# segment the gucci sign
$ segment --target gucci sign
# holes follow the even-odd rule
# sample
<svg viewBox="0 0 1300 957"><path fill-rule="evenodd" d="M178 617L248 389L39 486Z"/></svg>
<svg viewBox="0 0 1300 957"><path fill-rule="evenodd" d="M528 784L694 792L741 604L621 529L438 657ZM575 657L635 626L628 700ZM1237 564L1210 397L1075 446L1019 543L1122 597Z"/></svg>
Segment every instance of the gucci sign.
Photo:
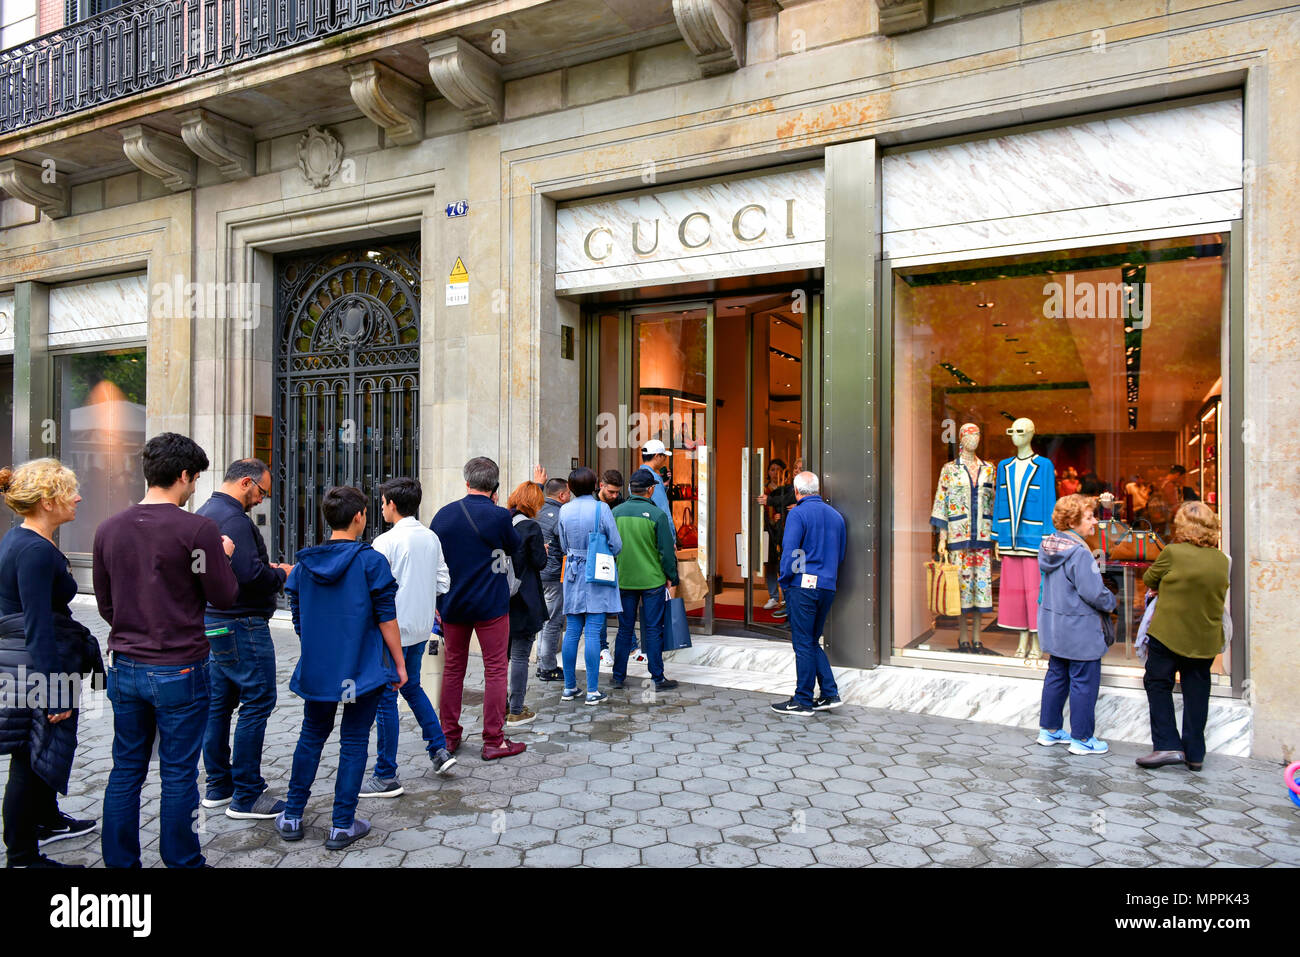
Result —
<svg viewBox="0 0 1300 957"><path fill-rule="evenodd" d="M583 292L760 272L824 266L825 208L825 180L823 167L809 165L800 167L581 202L559 207L556 212L556 289L560 292Z"/></svg>
<svg viewBox="0 0 1300 957"><path fill-rule="evenodd" d="M702 210L695 210L682 217L675 225L669 220L669 229L682 253L708 247L713 239L714 221L710 213ZM760 203L746 203L738 208L729 219L730 234L741 243L756 243L766 238L772 225L767 206ZM631 250L639 257L653 256L659 251L661 236L661 219L657 216L648 225L635 220L625 238L630 242ZM607 260L615 248L617 240L613 227L597 226L587 232L583 246L585 257L595 264ZM779 229L783 227L786 239L795 239L795 198L785 198L784 213Z"/></svg>

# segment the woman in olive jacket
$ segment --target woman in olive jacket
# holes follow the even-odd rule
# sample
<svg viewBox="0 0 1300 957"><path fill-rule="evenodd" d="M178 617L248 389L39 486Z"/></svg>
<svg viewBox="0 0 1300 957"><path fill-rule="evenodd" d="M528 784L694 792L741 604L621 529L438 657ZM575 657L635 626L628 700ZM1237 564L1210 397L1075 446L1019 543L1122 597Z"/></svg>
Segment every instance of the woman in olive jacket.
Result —
<svg viewBox="0 0 1300 957"><path fill-rule="evenodd" d="M1229 584L1229 558L1219 549L1220 529L1218 517L1208 505L1198 501L1185 502L1174 515L1172 540L1142 577L1147 587L1159 596L1148 631L1148 653L1144 681L1148 701L1154 751L1136 761L1144 769L1182 763L1195 772L1201 769L1206 750L1204 734L1211 686L1210 668L1223 647L1225 600ZM1175 719L1172 695L1175 672L1180 676L1183 699L1183 720L1181 737Z"/></svg>

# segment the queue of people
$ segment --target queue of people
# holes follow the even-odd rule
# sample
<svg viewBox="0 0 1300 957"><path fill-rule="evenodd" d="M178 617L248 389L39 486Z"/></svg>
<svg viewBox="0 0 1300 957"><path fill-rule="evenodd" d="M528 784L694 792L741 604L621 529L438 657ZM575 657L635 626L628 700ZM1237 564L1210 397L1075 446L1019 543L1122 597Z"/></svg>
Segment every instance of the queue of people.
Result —
<svg viewBox="0 0 1300 957"><path fill-rule="evenodd" d="M53 532L77 516L77 476L51 458L0 471L0 494L23 521L0 540L0 668L47 676L103 674L114 716L113 762L103 802L102 851L108 867L140 867L140 801L156 739L161 784L160 853L167 867L205 866L194 818L201 805L236 819L271 819L282 840L303 840L303 817L330 733L340 724L333 811L325 847L341 851L370 831L358 802L399 796L397 695L410 705L435 774L450 774L465 735L462 706L471 637L477 636L483 660L482 759L520 755L527 745L507 738L538 716L524 704L534 640L540 634L535 677L563 683L559 700L599 706L624 687L634 650L646 661L655 689L670 691L662 654L667 604L677 584L676 536L659 469L667 455L661 443L647 443L621 503L609 505L613 476L578 467L565 480L548 478L540 467L499 506L500 471L486 456L465 463L466 495L440 508L427 528L417 518L423 493L417 480L398 476L380 487L382 519L392 527L366 544L368 497L356 487L331 487L321 501L329 539L299 551L293 564L272 563L248 512L271 493L267 464L253 458L232 462L211 498L193 513L184 509L210 461L192 438L168 432L148 440L142 454L147 490L142 500L100 524L93 542L93 582L98 610L110 627L106 659L69 609L77 588ZM1221 651L1228 569L1213 509L1188 500L1174 516L1172 542L1143 576L1159 603L1150 624L1146 679L1154 745L1138 765L1202 767L1212 659ZM1095 707L1114 599L1084 541L1096 526L1095 499L1075 493L1058 500L1041 552L1040 639L1051 660L1044 684L1038 744L1065 744L1073 754L1105 754L1109 746L1095 735ZM817 475L799 470L787 493L772 480L765 492L781 532L775 577L790 623L797 671L794 695L771 710L804 718L842 705L821 637L847 550L845 519L822 498ZM59 867L39 847L97 827L58 811L57 794L66 793L76 747L76 690L52 693L39 707L6 708L0 716L0 752L12 755L2 814L9 867ZM282 588L301 647L289 688L304 704L287 794L276 798L260 771L267 721L277 703L275 656L268 626ZM425 647L440 633L445 654L440 716L419 683ZM610 615L618 616L610 684L600 687L600 652ZM1173 717L1174 674L1181 676L1184 706L1181 734ZM377 760L367 776L371 726L377 727ZM585 680L578 684L578 641L584 644ZM197 782L200 755L207 775L202 799Z"/></svg>

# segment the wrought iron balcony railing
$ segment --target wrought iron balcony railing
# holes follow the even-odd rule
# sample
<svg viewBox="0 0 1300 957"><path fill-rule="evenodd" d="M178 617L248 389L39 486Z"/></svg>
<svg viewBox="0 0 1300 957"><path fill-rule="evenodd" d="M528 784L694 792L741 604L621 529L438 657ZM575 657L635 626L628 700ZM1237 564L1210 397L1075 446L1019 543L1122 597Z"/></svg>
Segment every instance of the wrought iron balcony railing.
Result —
<svg viewBox="0 0 1300 957"><path fill-rule="evenodd" d="M0 52L0 134L70 114L140 92L308 42L418 8L435 5L444 0L132 0L72 25Z"/></svg>

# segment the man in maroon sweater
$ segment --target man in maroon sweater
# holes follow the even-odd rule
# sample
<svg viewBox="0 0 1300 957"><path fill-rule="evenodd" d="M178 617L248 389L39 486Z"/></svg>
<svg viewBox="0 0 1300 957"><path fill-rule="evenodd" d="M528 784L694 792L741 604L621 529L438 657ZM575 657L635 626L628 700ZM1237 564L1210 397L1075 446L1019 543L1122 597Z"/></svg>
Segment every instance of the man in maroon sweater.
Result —
<svg viewBox="0 0 1300 957"><path fill-rule="evenodd" d="M106 867L140 867L139 806L155 736L159 739L161 790L160 854L168 867L202 867L205 863L194 822L200 799L197 784L198 762L207 721L209 646L204 627L205 604L228 609L236 599L239 585L228 560L235 547L211 519L184 511L199 474L210 465L204 451L187 436L165 432L148 441L141 456L148 489L143 500L103 522L96 531L93 548L93 581L99 612L109 624L107 691L114 713L113 765L104 797L102 851Z"/></svg>

